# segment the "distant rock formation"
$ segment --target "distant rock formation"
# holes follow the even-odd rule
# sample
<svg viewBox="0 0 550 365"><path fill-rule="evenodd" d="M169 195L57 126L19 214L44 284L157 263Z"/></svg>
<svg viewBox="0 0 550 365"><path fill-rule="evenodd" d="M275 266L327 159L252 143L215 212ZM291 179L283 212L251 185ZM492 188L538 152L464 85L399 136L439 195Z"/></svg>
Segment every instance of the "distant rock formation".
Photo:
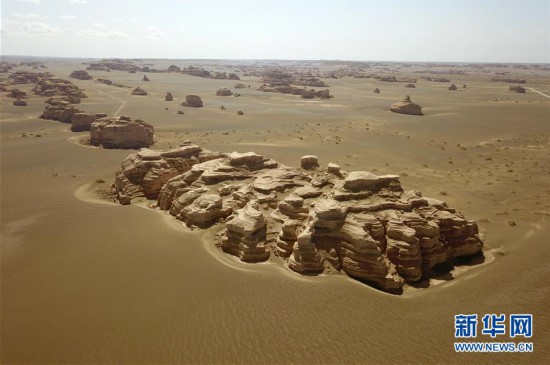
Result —
<svg viewBox="0 0 550 365"><path fill-rule="evenodd" d="M457 86L455 84L451 84L448 89L449 90L453 91L457 91Z"/></svg>
<svg viewBox="0 0 550 365"><path fill-rule="evenodd" d="M411 83L409 83L404 86L407 88L416 88L416 85Z"/></svg>
<svg viewBox="0 0 550 365"><path fill-rule="evenodd" d="M235 89L246 88L246 86L244 84L240 83L236 83L234 86Z"/></svg>
<svg viewBox="0 0 550 365"><path fill-rule="evenodd" d="M77 104L81 102L81 98L85 98L87 97L81 89L68 80L58 78L50 77L52 78L39 78L33 88L33 92L37 95L46 96L62 96L68 98L72 104Z"/></svg>
<svg viewBox="0 0 550 365"><path fill-rule="evenodd" d="M97 146L101 145L105 148L134 149L148 147L154 143L154 128L151 124L139 119L133 120L127 116L119 116L121 117L104 118L98 119L91 124L90 129L90 144Z"/></svg>
<svg viewBox="0 0 550 365"><path fill-rule="evenodd" d="M456 210L448 207L445 202L423 197L419 192L403 189L397 175L377 175L364 171L345 172L332 163L329 169L320 168L306 170L287 167L273 160L255 153L221 153L204 150L198 146L187 142L166 152L143 149L128 156L122 163L112 188L114 198L122 204L130 204L133 199L143 197L156 200L157 207L190 226L205 228L218 224L216 241L223 251L247 262L265 261L272 255L280 256L290 269L302 274L335 273L346 275L392 293L401 293L403 284L416 282L436 264L452 263L455 258L472 256L481 253L483 244L479 237L476 222L466 219Z"/></svg>
<svg viewBox="0 0 550 365"><path fill-rule="evenodd" d="M14 101L13 100L13 105L16 106L27 106L27 102L24 100L18 99Z"/></svg>
<svg viewBox="0 0 550 365"><path fill-rule="evenodd" d="M137 71L141 71L141 68L135 65L129 61L118 59L104 59L97 62L90 64L85 70L98 70L105 71L114 70L131 72L135 73Z"/></svg>
<svg viewBox="0 0 550 365"><path fill-rule="evenodd" d="M26 92L22 91L18 89L12 89L7 96L8 97L18 99L26 99L28 98Z"/></svg>
<svg viewBox="0 0 550 365"><path fill-rule="evenodd" d="M407 95L404 100L393 104L390 108L390 111L397 113L413 115L423 115L422 113L422 109L419 105L412 102L409 95Z"/></svg>
<svg viewBox="0 0 550 365"><path fill-rule="evenodd" d="M506 78L499 77L495 77L491 79L491 81L496 82L502 82L520 84L524 84L526 83L526 79Z"/></svg>
<svg viewBox="0 0 550 365"><path fill-rule="evenodd" d="M221 88L217 90L216 95L219 96L229 96L233 95L233 93L230 89L226 88Z"/></svg>
<svg viewBox="0 0 550 365"><path fill-rule="evenodd" d="M78 109L67 100L67 98L55 97L56 98L51 98L45 101L46 105L44 110L40 118L45 119L59 121L63 123L72 123L72 116L77 113L82 113L82 111Z"/></svg>
<svg viewBox="0 0 550 365"><path fill-rule="evenodd" d="M185 100L182 104L183 106L192 107L203 107L203 103L201 98L199 97L201 96L193 95L187 95Z"/></svg>
<svg viewBox="0 0 550 365"><path fill-rule="evenodd" d="M189 75L198 77L214 79L231 80L240 80L239 76L235 73L231 73L227 74L226 72L211 72L202 68L197 67L192 65L182 69L181 73Z"/></svg>
<svg viewBox="0 0 550 365"><path fill-rule="evenodd" d="M372 91L375 93L379 94L380 93L380 89L378 88L376 88Z"/></svg>
<svg viewBox="0 0 550 365"><path fill-rule="evenodd" d="M244 115L244 112L240 110L237 112L237 115L241 115L240 116Z"/></svg>
<svg viewBox="0 0 550 365"><path fill-rule="evenodd" d="M451 80L447 78L441 77L420 77L423 79L434 82L447 83L451 82Z"/></svg>
<svg viewBox="0 0 550 365"><path fill-rule="evenodd" d="M144 75L142 79L142 81L147 81L145 82L150 81L148 77L146 76L148 75Z"/></svg>
<svg viewBox="0 0 550 365"><path fill-rule="evenodd" d="M181 68L175 65L170 65L167 70L169 72L177 72L177 73L181 72Z"/></svg>
<svg viewBox="0 0 550 365"><path fill-rule="evenodd" d="M523 87L518 85L516 86L509 86L509 91L512 91L518 93L525 93L526 91L527 90Z"/></svg>
<svg viewBox="0 0 550 365"><path fill-rule="evenodd" d="M76 70L72 72L71 72L70 76L71 78L75 78L81 80L91 80L92 78L93 77L89 75L87 71L83 70Z"/></svg>
<svg viewBox="0 0 550 365"><path fill-rule="evenodd" d="M139 87L137 87L132 91L132 95L145 96L149 94L143 89Z"/></svg>
<svg viewBox="0 0 550 365"><path fill-rule="evenodd" d="M173 96L171 92L167 92L166 96L165 97L165 101L173 101Z"/></svg>

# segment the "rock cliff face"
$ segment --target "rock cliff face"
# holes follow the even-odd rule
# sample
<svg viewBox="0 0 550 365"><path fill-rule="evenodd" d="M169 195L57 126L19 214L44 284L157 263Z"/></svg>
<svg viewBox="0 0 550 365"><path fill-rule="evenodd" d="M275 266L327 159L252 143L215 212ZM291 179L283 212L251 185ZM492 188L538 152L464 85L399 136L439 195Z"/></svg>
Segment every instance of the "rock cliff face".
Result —
<svg viewBox="0 0 550 365"><path fill-rule="evenodd" d="M86 113L74 113L71 118L71 130L74 132L85 131L89 131L93 122L97 119L103 118L107 117L107 114L101 113L94 114Z"/></svg>
<svg viewBox="0 0 550 365"><path fill-rule="evenodd" d="M90 143L95 146L101 145L105 148L136 149L151 146L154 142L154 129L152 125L139 119L133 120L130 117L124 116L109 118L102 118L93 122L90 127Z"/></svg>
<svg viewBox="0 0 550 365"><path fill-rule="evenodd" d="M417 104L413 103L408 95L407 95L403 101L398 102L391 105L390 110L391 111L397 113L412 115L423 115L422 110L422 108Z"/></svg>
<svg viewBox="0 0 550 365"><path fill-rule="evenodd" d="M467 219L442 201L423 197L419 192L403 190L397 175L378 176L366 171L342 172L339 166L331 163L325 168L316 165L317 161L313 156L304 156L301 168L292 168L255 153L219 153L203 150L187 141L179 147L168 151L160 152L144 149L130 155L122 164L112 188L114 198L122 204L130 204L133 198L144 197L157 201L156 206L189 225L204 228L217 224L219 232L217 239L223 251L247 262L265 261L272 255L281 256L290 269L302 274L329 273L341 273L389 292L400 293L404 284L417 282L426 271L440 263L452 263L454 258L479 254L483 245L475 222Z"/></svg>

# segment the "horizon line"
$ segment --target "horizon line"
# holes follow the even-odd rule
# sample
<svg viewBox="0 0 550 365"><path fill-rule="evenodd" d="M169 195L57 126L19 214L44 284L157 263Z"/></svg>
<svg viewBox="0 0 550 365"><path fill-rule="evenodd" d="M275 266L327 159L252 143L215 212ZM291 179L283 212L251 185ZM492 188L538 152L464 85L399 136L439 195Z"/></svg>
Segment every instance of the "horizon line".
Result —
<svg viewBox="0 0 550 365"><path fill-rule="evenodd" d="M186 61L188 60L201 61L281 61L289 62L289 61L312 62L356 62L360 63L373 62L400 63L408 63L412 64L417 63L438 63L442 64L446 63L463 64L513 64L546 65L550 65L550 62L541 62L531 61L527 62L507 61L430 61L424 60L420 61L404 60L400 61L394 60L364 60L342 59L290 59L283 58L279 59L273 58L166 58L136 57L91 57L87 56L83 57L69 56L47 56L25 55L16 55L10 54L8 55L0 54L0 58L6 57L33 58L67 59L73 59L77 60L86 59L96 60L109 59L138 60L175 60Z"/></svg>

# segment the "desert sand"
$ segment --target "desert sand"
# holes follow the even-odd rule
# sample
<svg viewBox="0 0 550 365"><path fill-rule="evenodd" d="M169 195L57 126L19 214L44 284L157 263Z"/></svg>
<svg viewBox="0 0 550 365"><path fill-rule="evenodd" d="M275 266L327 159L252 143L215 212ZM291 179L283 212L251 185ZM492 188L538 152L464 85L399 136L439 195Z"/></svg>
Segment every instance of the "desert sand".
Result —
<svg viewBox="0 0 550 365"><path fill-rule="evenodd" d="M550 297L550 246L550 69L547 65L431 64L203 60L130 60L139 70L88 70L91 80L70 78L72 71L83 70L94 60L58 59L32 59L48 67L42 70L19 64L23 59L3 58L17 65L8 72L0 73L0 83L16 70L47 71L80 87L87 96L75 107L87 113L107 113L110 117L127 115L154 125L156 151L174 148L186 139L211 151L253 151L290 166L299 166L301 156L315 154L324 168L330 161L349 171L364 170L379 175L398 174L402 185L446 202L479 225L485 259L458 266L435 279L406 287L402 295L391 295L342 275L303 276L293 272L274 260L259 264L245 264L213 245L217 227L206 230L188 228L169 215L150 208L151 202L143 199L122 207L105 196L121 163L133 150L96 148L88 145L89 131L71 132L71 124L41 119L47 97L33 94L33 84L7 85L1 96L1 358L3 363L482 363L544 363L550 356L550 317L546 308ZM454 315L461 313L532 313L534 317L534 353L500 354L456 354L453 348ZM280 69L317 73L326 86L302 86L312 80L294 80L300 88L329 89L331 98L262 91L261 70ZM408 96L422 108L422 116L390 113L390 106ZM158 73L172 65L188 70L192 66L226 74L226 78L198 77L188 73ZM8 91L15 87L27 94L27 106L14 105ZM525 81L525 94L508 90L510 84L494 77ZM204 106L197 108L182 105L188 95L200 95ZM233 91L233 96L215 95L222 87ZM131 95L138 86L148 95ZM415 78L415 88L404 88ZM446 78L443 83L426 79ZM169 91L174 101L164 100Z"/></svg>

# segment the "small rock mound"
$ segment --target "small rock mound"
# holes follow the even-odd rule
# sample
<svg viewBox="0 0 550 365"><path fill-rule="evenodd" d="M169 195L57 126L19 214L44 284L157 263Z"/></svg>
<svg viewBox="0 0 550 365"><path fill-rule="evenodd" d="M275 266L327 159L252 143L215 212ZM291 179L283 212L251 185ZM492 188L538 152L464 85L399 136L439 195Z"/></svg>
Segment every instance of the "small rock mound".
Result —
<svg viewBox="0 0 550 365"><path fill-rule="evenodd" d="M26 92L22 91L18 89L12 89L8 95L7 96L11 98L20 99L26 99L28 98Z"/></svg>
<svg viewBox="0 0 550 365"><path fill-rule="evenodd" d="M229 96L233 95L233 93L230 89L226 88L221 88L217 90L216 95L219 96Z"/></svg>
<svg viewBox="0 0 550 365"><path fill-rule="evenodd" d="M412 115L423 115L422 110L422 109L419 105L412 102L410 98L411 97L407 95L404 100L396 103L392 104L390 111L397 113Z"/></svg>
<svg viewBox="0 0 550 365"><path fill-rule="evenodd" d="M411 83L409 83L404 86L407 88L416 88L416 85Z"/></svg>
<svg viewBox="0 0 550 365"><path fill-rule="evenodd" d="M13 102L14 107L15 106L27 106L27 102L24 100L18 99Z"/></svg>
<svg viewBox="0 0 550 365"><path fill-rule="evenodd" d="M302 157L301 158L301 167L305 170L312 170L320 167L319 166L319 165L317 156L313 155L306 155Z"/></svg>
<svg viewBox="0 0 550 365"><path fill-rule="evenodd" d="M165 97L165 101L173 101L173 97L172 93L168 92L167 93Z"/></svg>
<svg viewBox="0 0 550 365"><path fill-rule="evenodd" d="M200 96L194 95L187 95L185 100L182 104L183 106L192 107L203 107L203 102Z"/></svg>
<svg viewBox="0 0 550 365"><path fill-rule="evenodd" d="M511 86L509 87L509 91L510 91L518 93L525 93L526 91L527 90L523 87L518 85L516 86Z"/></svg>
<svg viewBox="0 0 550 365"><path fill-rule="evenodd" d="M102 118L91 123L90 130L90 144L97 146L101 145L105 148L134 149L151 146L154 142L154 127L148 123L138 119L132 121L130 117L124 116L109 118Z"/></svg>
<svg viewBox="0 0 550 365"><path fill-rule="evenodd" d="M379 94L380 93L380 89L378 88L376 88L372 91L375 93Z"/></svg>
<svg viewBox="0 0 550 365"><path fill-rule="evenodd" d="M142 81L146 81L147 82L151 80L146 76L148 75L144 75L142 79Z"/></svg>
<svg viewBox="0 0 550 365"><path fill-rule="evenodd" d="M448 89L449 90L453 91L457 91L457 86L455 84L451 84Z"/></svg>
<svg viewBox="0 0 550 365"><path fill-rule="evenodd" d="M132 91L131 95L145 96L149 94L143 89L139 87L137 87Z"/></svg>

